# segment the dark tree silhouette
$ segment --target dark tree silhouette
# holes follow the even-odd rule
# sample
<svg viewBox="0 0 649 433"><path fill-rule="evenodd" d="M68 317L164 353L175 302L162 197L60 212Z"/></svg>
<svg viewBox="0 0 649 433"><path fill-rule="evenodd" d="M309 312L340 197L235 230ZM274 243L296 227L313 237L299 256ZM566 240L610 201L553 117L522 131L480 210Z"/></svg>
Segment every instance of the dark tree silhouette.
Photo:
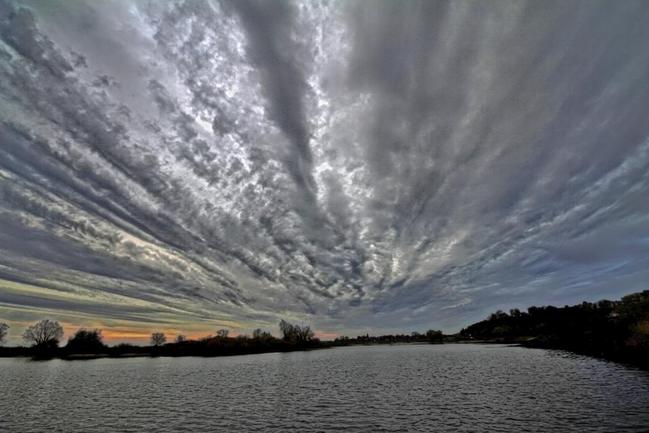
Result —
<svg viewBox="0 0 649 433"><path fill-rule="evenodd" d="M431 329L426 332L425 336L427 340L431 343L442 343L443 341L443 335L441 331L437 330L433 330Z"/></svg>
<svg viewBox="0 0 649 433"><path fill-rule="evenodd" d="M310 327L308 326L293 325L284 320L281 320L279 326L281 332L283 336L283 340L295 344L302 344L310 342L314 339L314 334Z"/></svg>
<svg viewBox="0 0 649 433"><path fill-rule="evenodd" d="M595 303L585 302L577 305L560 307L549 306L541 307L531 306L525 313L513 308L509 314L499 311L491 315L485 320L473 324L459 332L462 337L477 340L507 342L518 342L526 346L560 349L617 360L629 362L642 366L649 367L649 289L641 292L628 295L617 301L603 300Z"/></svg>
<svg viewBox="0 0 649 433"><path fill-rule="evenodd" d="M441 331L435 330L429 330L423 334L415 331L408 334L393 334L372 336L368 334L355 337L341 336L337 337L333 343L335 345L343 346L359 344L363 345L374 344L386 344L409 343L444 343L444 336Z"/></svg>
<svg viewBox="0 0 649 433"><path fill-rule="evenodd" d="M23 334L23 339L27 342L32 344L33 346L42 348L46 347L50 348L54 348L58 347L59 342L63 335L63 329L59 323L59 322L47 319L38 322L28 327Z"/></svg>
<svg viewBox="0 0 649 433"><path fill-rule="evenodd" d="M0 323L0 346L3 344L8 332L9 327L10 326L5 323Z"/></svg>
<svg viewBox="0 0 649 433"><path fill-rule="evenodd" d="M282 334L282 338L287 341L292 337L294 333L293 329L293 325L282 319L279 324L280 331Z"/></svg>
<svg viewBox="0 0 649 433"><path fill-rule="evenodd" d="M229 330L227 329L221 329L217 330L216 334L218 338L222 338L223 339L228 338L229 332Z"/></svg>
<svg viewBox="0 0 649 433"><path fill-rule="evenodd" d="M268 340L273 338L271 334L259 328L258 328L254 330L253 329L252 337L253 339L260 340Z"/></svg>
<svg viewBox="0 0 649 433"><path fill-rule="evenodd" d="M159 332L155 332L151 334L151 344L154 346L160 346L166 343L166 337L164 333Z"/></svg>
<svg viewBox="0 0 649 433"><path fill-rule="evenodd" d="M175 339L175 343L185 343L187 341L187 337L185 335L179 334Z"/></svg>
<svg viewBox="0 0 649 433"><path fill-rule="evenodd" d="M81 328L82 329L77 330L73 337L70 338L65 348L68 353L98 354L106 351L106 347L103 342L101 331L97 329L89 330Z"/></svg>

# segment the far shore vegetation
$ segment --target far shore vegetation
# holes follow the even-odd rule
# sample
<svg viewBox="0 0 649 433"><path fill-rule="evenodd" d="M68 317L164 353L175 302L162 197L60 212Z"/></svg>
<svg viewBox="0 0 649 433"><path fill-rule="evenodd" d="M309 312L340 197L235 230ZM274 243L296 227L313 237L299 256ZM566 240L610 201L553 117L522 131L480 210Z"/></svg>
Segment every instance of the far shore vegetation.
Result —
<svg viewBox="0 0 649 433"><path fill-rule="evenodd" d="M149 346L126 344L109 346L104 343L101 329L78 329L68 340L64 347L59 345L65 331L57 321L46 319L29 326L22 335L28 346L0 348L0 357L27 356L37 359L89 359L101 357L162 356L220 356L305 350L354 345L414 343L440 344L454 342L499 343L517 344L532 348L560 349L632 364L649 370L649 290L624 296L620 301L603 300L595 303L584 302L578 305L561 307L529 307L526 312L514 308L508 312L497 311L484 320L473 324L452 335L444 335L438 330L405 334L372 336L368 334L354 337L341 336L332 341L320 341L308 325L291 324L283 320L279 323L280 338L262 329L255 329L251 335L230 336L228 329L220 329L214 334L193 341L180 334L171 342L163 332L152 332ZM9 325L0 322L0 347L5 341L9 331Z"/></svg>

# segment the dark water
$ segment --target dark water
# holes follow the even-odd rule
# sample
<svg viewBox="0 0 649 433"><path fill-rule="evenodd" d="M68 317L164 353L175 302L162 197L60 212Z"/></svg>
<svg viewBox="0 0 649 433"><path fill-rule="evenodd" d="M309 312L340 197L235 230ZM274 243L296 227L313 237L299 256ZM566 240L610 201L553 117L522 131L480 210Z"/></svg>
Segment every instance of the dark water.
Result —
<svg viewBox="0 0 649 433"><path fill-rule="evenodd" d="M398 346L349 347L318 351L219 358L147 358L36 362L13 359L0 359L0 432L225 432L244 431L275 432L293 431L306 432L344 431L499 432L649 432L649 373L598 360L548 351L499 346L457 345L404 345Z"/></svg>

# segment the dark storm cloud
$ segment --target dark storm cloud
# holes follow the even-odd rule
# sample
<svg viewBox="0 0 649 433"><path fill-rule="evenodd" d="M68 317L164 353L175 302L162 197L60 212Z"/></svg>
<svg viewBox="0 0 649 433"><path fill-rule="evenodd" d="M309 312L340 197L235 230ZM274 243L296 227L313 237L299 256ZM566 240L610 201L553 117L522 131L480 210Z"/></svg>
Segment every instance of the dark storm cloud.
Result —
<svg viewBox="0 0 649 433"><path fill-rule="evenodd" d="M73 313L125 323L224 324L242 329L273 325L280 317L311 322L323 329L360 331L377 326L398 330L436 325L451 330L494 309L612 297L642 288L649 274L649 173L649 54L647 50L649 7L643 2L272 2L75 2L2 1L0 9L0 311L31 321L30 311Z"/></svg>
<svg viewBox="0 0 649 433"><path fill-rule="evenodd" d="M288 137L297 156L287 160L288 169L299 187L305 190L305 199L312 200L316 188L311 174L313 159L309 145L309 130L302 99L307 88L298 63L300 59L300 47L291 36L294 14L291 3L281 1L273 3L254 0L243 0L227 4L237 12L246 31L250 61L261 70L272 117Z"/></svg>

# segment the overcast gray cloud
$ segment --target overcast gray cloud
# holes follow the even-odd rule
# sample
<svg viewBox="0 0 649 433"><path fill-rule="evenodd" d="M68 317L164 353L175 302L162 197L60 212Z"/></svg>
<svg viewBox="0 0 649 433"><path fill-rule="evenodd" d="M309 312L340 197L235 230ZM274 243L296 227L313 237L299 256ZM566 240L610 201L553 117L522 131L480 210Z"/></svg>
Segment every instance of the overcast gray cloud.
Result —
<svg viewBox="0 0 649 433"><path fill-rule="evenodd" d="M0 317L17 327L48 314L70 323L132 328L209 329L224 325L240 331L274 326L280 318L309 322L324 331L355 333L370 329L409 330L433 327L452 331L496 309L614 297L645 288L649 277L649 5L645 1L423 2L109 1L2 1L0 8Z"/></svg>

